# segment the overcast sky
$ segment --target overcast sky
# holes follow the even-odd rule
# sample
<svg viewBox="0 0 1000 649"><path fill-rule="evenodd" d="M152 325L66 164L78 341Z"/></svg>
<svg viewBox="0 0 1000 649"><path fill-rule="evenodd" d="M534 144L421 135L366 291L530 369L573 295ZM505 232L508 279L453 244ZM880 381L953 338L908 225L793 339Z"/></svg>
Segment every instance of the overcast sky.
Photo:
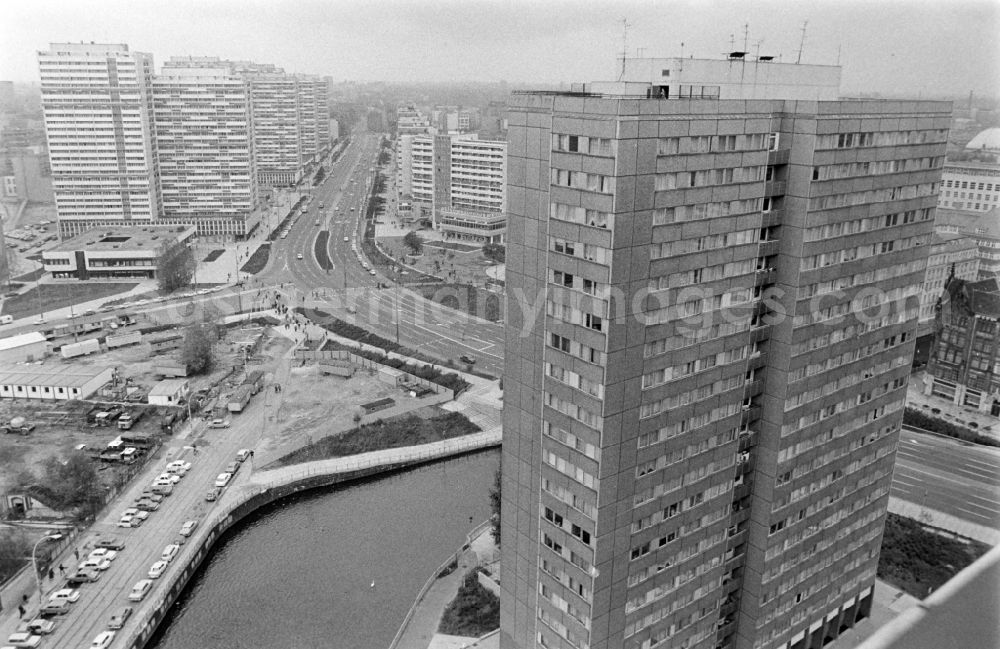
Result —
<svg viewBox="0 0 1000 649"><path fill-rule="evenodd" d="M628 56L674 56L683 54L716 58L729 49L731 36L742 50L744 25L749 23L749 52L772 55L793 63L798 53L803 22L808 20L802 63L843 64L843 92L885 92L927 96L948 93L1000 93L1000 0L672 0L668 1L444 0L5 0L0 8L0 79L38 81L35 52L56 41L126 42L132 49L153 53L157 66L172 55L207 55L275 63L289 71L332 75L335 80L431 81L506 80L516 85L610 79L623 46L622 18L628 19Z"/></svg>

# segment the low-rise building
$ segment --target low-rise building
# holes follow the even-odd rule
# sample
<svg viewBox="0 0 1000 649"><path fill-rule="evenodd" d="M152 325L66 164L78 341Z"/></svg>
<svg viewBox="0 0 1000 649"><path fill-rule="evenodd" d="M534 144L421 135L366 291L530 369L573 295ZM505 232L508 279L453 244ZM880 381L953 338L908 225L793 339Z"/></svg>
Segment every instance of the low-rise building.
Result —
<svg viewBox="0 0 1000 649"><path fill-rule="evenodd" d="M55 278L85 280L89 279L156 278L160 260L163 254L175 246L185 244L196 235L196 227L182 226L107 227L95 228L69 239L42 253L43 268Z"/></svg>
<svg viewBox="0 0 1000 649"><path fill-rule="evenodd" d="M978 212L987 212L1000 206L1000 164L977 161L958 161L956 162L947 162L943 168L941 188L938 200L939 207Z"/></svg>
<svg viewBox="0 0 1000 649"><path fill-rule="evenodd" d="M442 232L445 239L452 240L468 241L481 244L490 243L503 243L506 232L506 215L501 212L478 212L455 209L443 209L437 214L436 223L438 230Z"/></svg>
<svg viewBox="0 0 1000 649"><path fill-rule="evenodd" d="M148 403L152 405L164 405L175 406L188 396L190 389L189 381L182 379L165 379L156 384L150 391L148 395Z"/></svg>
<svg viewBox="0 0 1000 649"><path fill-rule="evenodd" d="M961 234L974 239L979 248L979 279L1000 277L1000 207L985 213L980 213L940 208L936 209L935 231L944 234Z"/></svg>
<svg viewBox="0 0 1000 649"><path fill-rule="evenodd" d="M925 378L924 393L951 400L955 404L976 408L982 412L1000 415L1000 286L995 278L971 282L952 277L947 283L935 320L935 339Z"/></svg>
<svg viewBox="0 0 1000 649"><path fill-rule="evenodd" d="M41 359L51 351L51 345L42 333L36 332L32 332L0 339L0 363L12 363L31 362Z"/></svg>
<svg viewBox="0 0 1000 649"><path fill-rule="evenodd" d="M40 365L20 366L8 364L0 364L0 398L20 398L45 400L86 399L93 395L105 384L112 380L115 368L103 366L80 367L61 365L44 366Z"/></svg>
<svg viewBox="0 0 1000 649"><path fill-rule="evenodd" d="M935 314L935 306L943 291L947 281L953 276L963 280L974 281L978 278L979 267L978 246L974 240L964 235L949 233L943 234L935 233L932 238L931 249L920 297L919 335L923 335L932 331Z"/></svg>

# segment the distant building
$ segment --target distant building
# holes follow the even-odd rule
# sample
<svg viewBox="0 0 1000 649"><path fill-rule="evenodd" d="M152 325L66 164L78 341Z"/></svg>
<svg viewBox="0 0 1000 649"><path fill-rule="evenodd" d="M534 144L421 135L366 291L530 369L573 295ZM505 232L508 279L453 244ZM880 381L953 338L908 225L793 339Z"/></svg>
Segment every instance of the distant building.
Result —
<svg viewBox="0 0 1000 649"><path fill-rule="evenodd" d="M36 332L32 332L0 339L0 362L5 364L31 362L43 359L51 350L51 345L43 334Z"/></svg>
<svg viewBox="0 0 1000 649"><path fill-rule="evenodd" d="M160 259L165 251L177 245L184 245L195 236L196 230L195 226L148 226L128 228L95 228L75 237L65 240L53 248L42 252L43 269L57 279L89 279L156 278Z"/></svg>
<svg viewBox="0 0 1000 649"><path fill-rule="evenodd" d="M430 132L431 124L429 117L420 112L413 104L405 104L396 108L396 124L397 136L423 134Z"/></svg>
<svg viewBox="0 0 1000 649"><path fill-rule="evenodd" d="M0 196L6 199L50 203L54 201L52 179L48 155L41 147L30 147L21 149L16 149L0 154Z"/></svg>
<svg viewBox="0 0 1000 649"><path fill-rule="evenodd" d="M1000 154L1000 128L995 127L983 130L971 139L966 145L966 150L973 151L980 151Z"/></svg>
<svg viewBox="0 0 1000 649"><path fill-rule="evenodd" d="M961 210L985 212L1000 207L1000 163L971 162L946 162L942 175L942 188L939 195L939 207Z"/></svg>
<svg viewBox="0 0 1000 649"><path fill-rule="evenodd" d="M4 364L0 366L0 398L19 398L49 400L76 399L87 399L97 392L103 385L111 381L115 371L112 367L64 365L35 365L27 366Z"/></svg>
<svg viewBox="0 0 1000 649"><path fill-rule="evenodd" d="M949 234L961 234L974 240L979 248L979 279L1000 277L1000 206L986 213L980 213L939 208L936 213L935 228L938 233Z"/></svg>
<svg viewBox="0 0 1000 649"><path fill-rule="evenodd" d="M952 277L946 285L935 322L935 339L925 378L924 392L948 399L956 404L975 408L982 412L1000 415L1000 286L997 279L989 279L972 282Z"/></svg>
<svg viewBox="0 0 1000 649"><path fill-rule="evenodd" d="M162 74L154 78L152 89L159 179L163 220L181 223L198 223L200 234L249 236L258 225L258 182L253 142L253 129L249 82L226 67L183 67L172 65L164 67Z"/></svg>
<svg viewBox="0 0 1000 649"><path fill-rule="evenodd" d="M479 242L502 241L505 227L497 221L505 221L506 201L506 142L501 140L484 140L474 134L400 135L397 140L396 155L399 199L412 205L414 218L431 218L434 228L444 233L446 238Z"/></svg>
<svg viewBox="0 0 1000 649"><path fill-rule="evenodd" d="M974 281L978 279L979 267L979 248L975 240L960 234L936 234L932 236L931 247L920 298L919 335L930 332L935 318L935 307L943 292L946 283L953 276L963 280Z"/></svg>
<svg viewBox="0 0 1000 649"><path fill-rule="evenodd" d="M130 51L126 44L53 43L49 50L38 53L43 109L60 231L63 236L74 236L94 226L148 224L158 217L160 208L156 174L155 143L152 133L152 97L153 57L149 54Z"/></svg>

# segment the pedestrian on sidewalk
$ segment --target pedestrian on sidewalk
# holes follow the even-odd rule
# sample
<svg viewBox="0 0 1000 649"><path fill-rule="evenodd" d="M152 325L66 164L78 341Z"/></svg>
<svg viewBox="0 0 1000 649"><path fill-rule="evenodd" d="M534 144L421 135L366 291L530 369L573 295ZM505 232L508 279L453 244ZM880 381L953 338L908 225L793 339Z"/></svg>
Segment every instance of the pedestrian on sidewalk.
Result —
<svg viewBox="0 0 1000 649"><path fill-rule="evenodd" d="M54 570L50 567L48 571L48 576L50 580L54 580L55 578Z"/></svg>
<svg viewBox="0 0 1000 649"><path fill-rule="evenodd" d="M19 619L23 618L25 614L26 610L24 606L22 605L18 605L19 617Z"/></svg>
<svg viewBox="0 0 1000 649"><path fill-rule="evenodd" d="M28 596L27 594L23 594L22 596L22 600L24 604L27 604L28 602Z"/></svg>
<svg viewBox="0 0 1000 649"><path fill-rule="evenodd" d="M79 550L75 548L74 551L75 556L78 561L79 559Z"/></svg>
<svg viewBox="0 0 1000 649"><path fill-rule="evenodd" d="M65 573L65 569L62 563L59 566L60 575L64 575Z"/></svg>

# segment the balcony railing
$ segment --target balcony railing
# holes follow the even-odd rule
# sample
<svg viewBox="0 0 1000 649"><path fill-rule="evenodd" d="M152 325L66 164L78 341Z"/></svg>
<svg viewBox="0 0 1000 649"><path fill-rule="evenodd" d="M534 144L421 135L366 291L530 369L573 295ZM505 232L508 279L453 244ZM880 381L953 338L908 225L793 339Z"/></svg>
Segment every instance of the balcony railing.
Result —
<svg viewBox="0 0 1000 649"><path fill-rule="evenodd" d="M783 196L786 192L786 181L770 181L765 184L765 197Z"/></svg>

